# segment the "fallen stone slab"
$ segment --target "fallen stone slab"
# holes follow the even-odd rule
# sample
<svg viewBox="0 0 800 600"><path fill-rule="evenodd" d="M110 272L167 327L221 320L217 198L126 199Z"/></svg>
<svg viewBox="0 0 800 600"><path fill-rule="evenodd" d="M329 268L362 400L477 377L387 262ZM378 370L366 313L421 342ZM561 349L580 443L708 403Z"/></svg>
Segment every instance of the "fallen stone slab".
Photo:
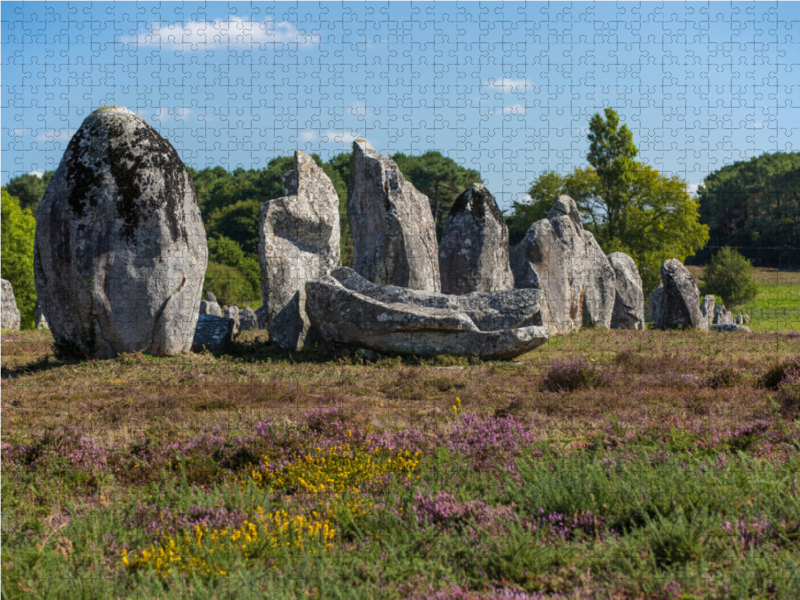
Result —
<svg viewBox="0 0 800 600"><path fill-rule="evenodd" d="M199 316L192 344L192 352L201 352L205 350L209 350L214 353L219 353L223 352L231 342L234 332L235 323L233 319L224 317L219 317L207 314L199 315Z"/></svg>
<svg viewBox="0 0 800 600"><path fill-rule="evenodd" d="M713 324L709 327L715 331L735 332L752 333L749 327L743 325L731 324Z"/></svg>
<svg viewBox="0 0 800 600"><path fill-rule="evenodd" d="M461 296L411 290L394 286L379 286L367 281L349 268L340 268L322 279L306 283L307 306L309 316L326 341L355 345L381 352L430 356L445 354L474 356L486 359L509 359L534 349L547 341L547 329L542 325L541 308L543 291L533 289L510 290L491 293L477 292Z"/></svg>

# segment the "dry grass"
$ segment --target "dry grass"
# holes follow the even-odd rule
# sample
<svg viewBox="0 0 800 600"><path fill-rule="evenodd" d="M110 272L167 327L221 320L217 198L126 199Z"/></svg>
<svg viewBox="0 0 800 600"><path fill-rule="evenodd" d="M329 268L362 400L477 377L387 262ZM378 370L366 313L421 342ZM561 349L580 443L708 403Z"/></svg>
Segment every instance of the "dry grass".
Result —
<svg viewBox="0 0 800 600"><path fill-rule="evenodd" d="M800 354L800 335L782 334L727 335L715 333L646 331L640 332L582 330L567 337L555 337L543 347L512 362L483 363L446 357L435 361L389 358L363 365L350 349L324 347L293 355L278 351L257 334L246 333L228 356L185 355L165 360L133 354L113 360L66 363L53 359L49 333L32 332L2 336L2 442L31 440L47 429L62 426L78 427L100 441L109 442L139 434L170 441L214 426L235 433L249 431L253 423L264 418L298 420L308 408L339 401L350 412L380 428L423 427L436 422L435 416L448 415L457 396L466 410L513 415L546 431L554 438L572 438L593 430L611 413L622 423L682 414L740 423L770 413L770 394L754 385L765 370L785 355ZM541 380L552 362L579 357L614 374L614 385L569 393L544 392ZM709 389L708 382L725 366L742 372L742 385L732 388Z"/></svg>
<svg viewBox="0 0 800 600"><path fill-rule="evenodd" d="M754 279L756 284L763 285L788 286L796 286L800 285L800 271L765 267L756 267L754 270ZM687 266L687 268L696 280L699 285L703 280L703 273L704 267L700 266Z"/></svg>

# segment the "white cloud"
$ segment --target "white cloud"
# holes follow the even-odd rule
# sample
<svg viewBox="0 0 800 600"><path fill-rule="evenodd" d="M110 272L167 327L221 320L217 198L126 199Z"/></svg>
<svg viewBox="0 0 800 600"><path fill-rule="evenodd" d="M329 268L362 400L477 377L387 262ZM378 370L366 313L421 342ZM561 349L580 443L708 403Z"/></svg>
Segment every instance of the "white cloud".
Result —
<svg viewBox="0 0 800 600"><path fill-rule="evenodd" d="M533 198L527 193L520 193L517 202L525 204L530 204L533 202Z"/></svg>
<svg viewBox="0 0 800 600"><path fill-rule="evenodd" d="M317 136L316 132L312 131L305 131L298 134L297 139L298 142L311 142L316 140Z"/></svg>
<svg viewBox="0 0 800 600"><path fill-rule="evenodd" d="M704 182L701 181L700 183L696 184L687 184L686 187L687 192L692 195L696 195L698 191L699 186L703 185Z"/></svg>
<svg viewBox="0 0 800 600"><path fill-rule="evenodd" d="M59 130L51 129L35 137L35 139L55 142L56 141L68 141L75 134L76 130L74 129L63 129Z"/></svg>
<svg viewBox="0 0 800 600"><path fill-rule="evenodd" d="M503 114L507 114L524 115L526 112L526 106L518 104L508 106L504 106L502 110Z"/></svg>
<svg viewBox="0 0 800 600"><path fill-rule="evenodd" d="M10 135L13 136L23 136L27 135L31 133L31 130L28 128L15 128L10 131Z"/></svg>
<svg viewBox="0 0 800 600"><path fill-rule="evenodd" d="M520 79L502 78L498 80L488 80L483 82L483 86L499 90L505 93L514 92L523 92L530 88L533 89L533 83L526 79Z"/></svg>
<svg viewBox="0 0 800 600"><path fill-rule="evenodd" d="M358 134L350 131L338 131L328 130L324 135L324 136L328 142L345 143L351 143L357 139L362 138Z"/></svg>
<svg viewBox="0 0 800 600"><path fill-rule="evenodd" d="M39 178L42 178L44 174L44 171L40 169L36 169L31 171L27 174L35 176Z"/></svg>
<svg viewBox="0 0 800 600"><path fill-rule="evenodd" d="M753 129L763 129L765 126L765 122L763 121L757 121L753 123Z"/></svg>
<svg viewBox="0 0 800 600"><path fill-rule="evenodd" d="M140 33L135 36L123 36L119 39L124 43L132 43L142 46L157 46L164 48L183 50L195 50L204 48L225 46L229 47L296 43L303 47L318 44L320 40L319 35L303 33L292 24L286 21L275 21L271 16L262 21L249 21L238 17L232 16L227 19L218 19L213 22L205 21L191 21L184 23L165 23L157 21L151 21L147 32Z"/></svg>
<svg viewBox="0 0 800 600"><path fill-rule="evenodd" d="M151 116L152 120L162 123L169 122L182 122L190 114L191 110L185 107L182 107L173 111L165 107L161 107Z"/></svg>

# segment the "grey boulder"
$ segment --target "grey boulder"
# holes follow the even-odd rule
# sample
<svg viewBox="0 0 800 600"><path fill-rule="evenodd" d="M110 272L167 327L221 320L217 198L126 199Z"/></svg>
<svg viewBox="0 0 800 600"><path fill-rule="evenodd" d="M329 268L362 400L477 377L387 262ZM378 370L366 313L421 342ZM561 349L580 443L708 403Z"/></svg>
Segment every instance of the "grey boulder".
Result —
<svg viewBox="0 0 800 600"><path fill-rule="evenodd" d="M708 323L700 308L700 293L692 274L676 259L668 259L662 264L661 269L663 289L663 309L660 320L662 327L671 328L691 328L708 331Z"/></svg>
<svg viewBox="0 0 800 600"><path fill-rule="evenodd" d="M233 335L237 335L240 330L240 312L237 306L231 306L227 307L224 313L224 317L228 318L234 321Z"/></svg>
<svg viewBox="0 0 800 600"><path fill-rule="evenodd" d="M308 314L327 341L350 344L381 352L427 356L443 354L468 355L489 359L509 359L534 349L547 341L547 330L542 325L540 309L543 293L538 290L512 290L489 293L477 292L461 296L446 295L441 293L416 291L394 286L378 286L366 280L350 269L342 268L323 278L306 284Z"/></svg>
<svg viewBox="0 0 800 600"><path fill-rule="evenodd" d="M747 326L738 324L715 324L710 326L712 330L718 331L731 332L735 332L752 333L750 329Z"/></svg>
<svg viewBox="0 0 800 600"><path fill-rule="evenodd" d="M192 351L197 352L208 350L214 353L220 353L225 351L230 343L234 334L234 323L233 319L205 314L199 316L191 347Z"/></svg>
<svg viewBox="0 0 800 600"><path fill-rule="evenodd" d="M44 194L37 215L34 255L34 272L37 295L46 308L49 323L58 350L94 358L109 358L122 353L145 351L155 355L172 355L191 349L207 260L207 243L193 182L174 148L142 119L123 107L107 106L90 113L72 139Z"/></svg>
<svg viewBox="0 0 800 600"><path fill-rule="evenodd" d="M44 309L41 303L37 300L35 308L34 317L34 325L37 330L41 329L45 329L49 330L49 327Z"/></svg>
<svg viewBox="0 0 800 600"><path fill-rule="evenodd" d="M21 321L21 315L17 307L13 290L11 283L4 279L0 279L0 286L1 304L0 309L2 312L2 329L16 330L20 329Z"/></svg>
<svg viewBox="0 0 800 600"><path fill-rule="evenodd" d="M517 288L541 289L545 293L542 308L544 322L551 334L558 333L565 334L582 326L610 328L616 295L616 276L615 271L592 234L583 228L578 210L573 199L568 196L561 196L550 211L547 218L533 223L522 241L510 250L511 267Z"/></svg>
<svg viewBox="0 0 800 600"><path fill-rule="evenodd" d="M714 314L712 322L712 325L730 325L734 324L733 314L726 310L725 305L716 305L714 308Z"/></svg>
<svg viewBox="0 0 800 600"><path fill-rule="evenodd" d="M257 319L258 325L258 329L267 329L268 316L266 306L262 304L262 305L254 311Z"/></svg>
<svg viewBox="0 0 800 600"><path fill-rule="evenodd" d="M244 331L259 329L258 319L256 314L251 308L244 308L239 314L239 331Z"/></svg>
<svg viewBox="0 0 800 600"><path fill-rule="evenodd" d="M406 180L393 160L376 152L366 140L358 139L353 144L351 163L352 184L348 200L348 215L354 243L353 269L363 277L378 285L396 285L416 290L437 291L441 289L435 224L428 198Z"/></svg>
<svg viewBox="0 0 800 600"><path fill-rule="evenodd" d="M494 198L482 184L476 182L456 199L446 219L439 251L439 263L442 293L460 295L475 292L491 292L511 289L515 286L509 263L509 239L508 228Z"/></svg>
<svg viewBox="0 0 800 600"><path fill-rule="evenodd" d="M318 279L340 265L340 230L339 201L335 189L327 176L309 155L297 150L294 155L295 169L282 176L287 196L265 202L260 211L259 255L262 299L267 312L267 326L271 340L283 349L296 351L313 341L314 335L305 308L305 285L307 281Z"/></svg>
<svg viewBox="0 0 800 600"><path fill-rule="evenodd" d="M651 317L653 322L656 327L661 327L664 298L664 291L663 282L649 295L649 305Z"/></svg>
<svg viewBox="0 0 800 600"><path fill-rule="evenodd" d="M713 324L714 320L714 316L716 307L716 300L714 295L705 295L702 301L700 307L701 312L709 325L709 326Z"/></svg>
<svg viewBox="0 0 800 600"><path fill-rule="evenodd" d="M199 314L207 314L219 317L223 316L223 312L213 293L207 291L206 298L200 302Z"/></svg>
<svg viewBox="0 0 800 600"><path fill-rule="evenodd" d="M616 279L615 286L615 299L610 328L621 329L643 330L644 326L644 295L642 281L637 267L634 261L629 255L620 252L616 252L608 255L608 260L614 270Z"/></svg>

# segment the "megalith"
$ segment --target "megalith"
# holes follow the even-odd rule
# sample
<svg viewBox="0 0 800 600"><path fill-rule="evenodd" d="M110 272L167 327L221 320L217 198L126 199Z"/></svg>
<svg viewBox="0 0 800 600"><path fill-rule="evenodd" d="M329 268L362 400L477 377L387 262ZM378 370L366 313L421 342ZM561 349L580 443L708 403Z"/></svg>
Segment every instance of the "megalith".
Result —
<svg viewBox="0 0 800 600"><path fill-rule="evenodd" d="M11 283L4 279L0 279L0 298L1 302L0 311L2 311L2 323L1 325L3 329L16 330L20 329L21 323L21 315L16 304L15 297Z"/></svg>
<svg viewBox="0 0 800 600"><path fill-rule="evenodd" d="M265 202L260 211L259 254L262 298L266 311L266 318L270 339L283 349L295 351L300 350L315 337L305 309L305 283L327 275L331 270L340 266L340 224L338 196L329 178L308 154L296 150L294 157L295 169L283 175L286 196Z"/></svg>
<svg viewBox="0 0 800 600"><path fill-rule="evenodd" d="M464 295L473 292L491 292L511 289L515 286L509 263L509 236L507 226L494 198L482 183L475 183L456 199L446 219L439 251L439 260L441 291L446 294Z"/></svg>
<svg viewBox="0 0 800 600"><path fill-rule="evenodd" d="M35 284L38 297L47 310L47 318L59 352L94 358L110 358L122 353L142 351L167 356L190 350L197 322L199 304L207 261L207 242L193 183L174 147L142 119L124 107L108 106L92 111L70 141L64 155L43 196L37 215L34 255Z"/></svg>
<svg viewBox="0 0 800 600"><path fill-rule="evenodd" d="M545 297L542 304L543 321L551 334L565 334L582 326L610 328L616 293L616 277L615 272L593 235L583 228L579 211L573 199L568 196L561 196L548 213L548 217L532 224L523 241L510 249L510 261L516 287L542 289Z"/></svg>
<svg viewBox="0 0 800 600"><path fill-rule="evenodd" d="M668 328L691 328L708 331L709 326L708 321L701 311L700 306L700 293L692 274L676 259L667 259L661 267L663 290L662 311L660 317L661 326Z"/></svg>
<svg viewBox="0 0 800 600"><path fill-rule="evenodd" d="M615 272L616 279L614 307L612 313L611 328L640 330L644 329L644 296L642 280L634 260L627 254L620 252L608 254L608 260Z"/></svg>
<svg viewBox="0 0 800 600"><path fill-rule="evenodd" d="M351 187L348 200L348 215L354 242L353 269L363 277L378 285L391 285L426 291L440 291L441 287L435 226L428 198L406 180L393 160L376 152L366 140L359 139L354 142L351 163Z"/></svg>

